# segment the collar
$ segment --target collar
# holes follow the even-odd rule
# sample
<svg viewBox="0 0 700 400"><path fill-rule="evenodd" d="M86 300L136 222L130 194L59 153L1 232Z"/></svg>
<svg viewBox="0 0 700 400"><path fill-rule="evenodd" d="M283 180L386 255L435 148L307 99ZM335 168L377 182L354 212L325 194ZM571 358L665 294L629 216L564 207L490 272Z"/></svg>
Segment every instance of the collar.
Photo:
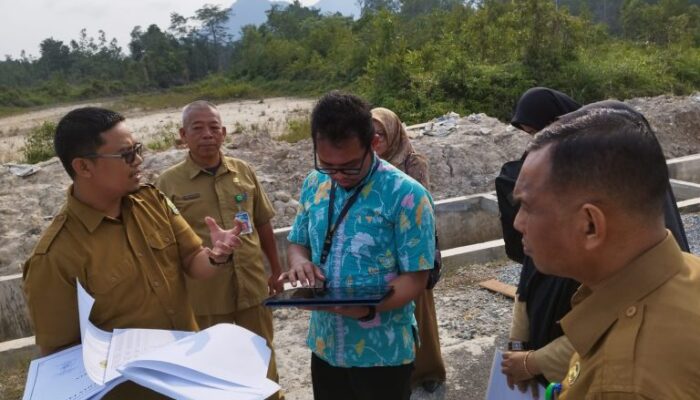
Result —
<svg viewBox="0 0 700 400"><path fill-rule="evenodd" d="M185 167L187 171L187 174L190 179L191 180L197 177L201 173L203 173L212 176L207 170L202 168L193 161L190 153L189 152L185 161ZM231 160L227 159L224 154L220 152L220 159L221 161L216 173L215 176L218 176L227 172L234 172L235 170L231 164Z"/></svg>
<svg viewBox="0 0 700 400"><path fill-rule="evenodd" d="M627 307L643 298L663 284L679 272L683 263L682 253L673 236L667 231L667 237L652 248L639 256L620 271L603 282L595 289L583 286L575 293L572 299L573 308L561 321L562 328L576 350L583 357L588 353Z"/></svg>
<svg viewBox="0 0 700 400"><path fill-rule="evenodd" d="M88 231L88 232L93 233L101 223L103 219L114 220L114 219L82 202L73 196L73 185L71 184L67 191L67 209L77 220L81 222ZM142 200L130 195L129 195L122 198L122 214L131 207L134 201L140 201Z"/></svg>

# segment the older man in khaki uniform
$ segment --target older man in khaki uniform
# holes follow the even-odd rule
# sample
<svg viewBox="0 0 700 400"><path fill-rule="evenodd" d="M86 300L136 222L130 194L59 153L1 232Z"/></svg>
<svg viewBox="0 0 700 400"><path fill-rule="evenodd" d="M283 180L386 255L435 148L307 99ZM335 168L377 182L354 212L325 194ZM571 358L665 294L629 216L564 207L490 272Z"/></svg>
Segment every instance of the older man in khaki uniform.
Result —
<svg viewBox="0 0 700 400"><path fill-rule="evenodd" d="M219 224L225 227L232 226L236 219L243 225L240 237L242 245L235 253L229 268L217 279L206 281L187 280L187 286L198 323L203 328L222 322L233 322L266 338L268 345L272 349L273 337L272 313L260 303L270 294L283 289L279 281L280 267L271 220L274 215L273 208L250 166L242 160L223 156L220 149L226 135L218 110L213 104L205 101L197 101L186 106L183 111L183 125L180 131L181 138L188 145L189 151L187 158L180 163L164 171L157 180L157 185L175 204L193 228L208 245L210 241L208 227L202 222L203 216L212 213ZM273 354L268 375L269 379L279 380ZM271 268L270 276L265 271L262 255L264 251Z"/></svg>
<svg viewBox="0 0 700 400"><path fill-rule="evenodd" d="M523 233L524 249L543 273L573 278L582 283L572 302L574 309L560 322L575 351L560 399L693 399L700 393L700 273L700 258L681 252L673 236L664 228L663 201L668 180L668 172L661 148L648 123L640 114L620 102L604 102L591 105L564 117L535 136L513 194L522 204L513 226Z"/></svg>
<svg viewBox="0 0 700 400"><path fill-rule="evenodd" d="M192 310L186 299L184 273L196 278L207 278L215 275L221 269L217 265L228 260L234 247L241 246L236 234L240 227L226 231L220 229L213 220L209 220L211 234L217 238L213 250L202 247L202 243L173 205L155 187L140 185L141 144L135 142L121 114L98 108L83 108L69 112L58 124L55 141L56 152L73 181L67 193L67 202L39 241L32 255L24 266L24 286L38 346L43 354L48 354L80 342L76 288L76 278L96 300L90 318L100 329L109 330L117 328L152 328L196 331L197 325ZM106 399L132 399L163 398L157 394L128 382L110 391Z"/></svg>

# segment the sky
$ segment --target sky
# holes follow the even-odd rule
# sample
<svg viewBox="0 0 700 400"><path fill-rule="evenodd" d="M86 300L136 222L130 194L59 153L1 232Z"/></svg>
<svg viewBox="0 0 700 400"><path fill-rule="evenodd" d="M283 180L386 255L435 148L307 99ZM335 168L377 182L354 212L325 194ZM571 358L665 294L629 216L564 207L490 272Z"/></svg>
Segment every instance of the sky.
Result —
<svg viewBox="0 0 700 400"><path fill-rule="evenodd" d="M176 12L187 17L194 15L194 11L206 4L212 4L229 7L235 0L218 1L214 0L0 0L0 60L4 60L7 54L17 59L23 49L28 54L39 58L39 43L49 37L67 44L73 39L77 40L81 29L86 27L88 36L97 38L99 29L105 30L108 41L115 37L124 52L128 52L128 43L130 39L130 33L135 26L140 25L144 28L154 23L165 30L170 24L170 12ZM313 5L318 0L300 0L303 5Z"/></svg>

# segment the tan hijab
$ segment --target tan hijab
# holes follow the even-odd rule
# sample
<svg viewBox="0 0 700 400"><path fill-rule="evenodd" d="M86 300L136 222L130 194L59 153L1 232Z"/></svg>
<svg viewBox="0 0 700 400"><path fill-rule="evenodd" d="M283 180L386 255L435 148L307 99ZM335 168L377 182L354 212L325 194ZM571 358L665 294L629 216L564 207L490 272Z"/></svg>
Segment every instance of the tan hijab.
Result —
<svg viewBox="0 0 700 400"><path fill-rule="evenodd" d="M429 189L429 176L427 159L414 151L409 138L398 116L391 110L384 108L375 108L371 110L373 120L382 125L387 136L387 148L385 152L378 155L422 184L425 188Z"/></svg>

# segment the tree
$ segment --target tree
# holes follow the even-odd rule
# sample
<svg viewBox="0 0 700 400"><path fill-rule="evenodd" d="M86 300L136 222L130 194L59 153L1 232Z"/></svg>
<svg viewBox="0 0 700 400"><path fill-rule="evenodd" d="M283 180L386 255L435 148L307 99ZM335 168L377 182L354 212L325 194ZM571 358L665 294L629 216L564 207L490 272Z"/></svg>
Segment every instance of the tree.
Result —
<svg viewBox="0 0 700 400"><path fill-rule="evenodd" d="M132 58L141 63L147 81L163 88L187 82L187 72L184 54L176 39L170 35L162 31L157 25L153 24L148 27L147 31L143 32L140 27L136 27L131 33L132 39L129 45L132 52Z"/></svg>
<svg viewBox="0 0 700 400"><path fill-rule="evenodd" d="M454 7L462 5L462 0L400 0L400 10L403 15L411 17L432 12L438 10L448 10Z"/></svg>
<svg viewBox="0 0 700 400"><path fill-rule="evenodd" d="M394 12L399 9L399 0L357 0L357 4L360 6L361 12L363 16L369 13L374 13L379 12L383 10Z"/></svg>
<svg viewBox="0 0 700 400"><path fill-rule="evenodd" d="M229 9L223 9L218 5L207 4L195 11L195 15L194 19L200 22L205 32L209 32L205 36L210 39L214 47L214 51L217 55L217 70L221 71L223 66L222 51L222 44L226 42L230 41L230 36L227 32L225 25L229 18Z"/></svg>
<svg viewBox="0 0 700 400"><path fill-rule="evenodd" d="M60 72L65 73L71 68L71 63L70 48L61 41L54 40L53 38L47 38L40 43L40 57L39 62L47 74L47 76L54 72Z"/></svg>

